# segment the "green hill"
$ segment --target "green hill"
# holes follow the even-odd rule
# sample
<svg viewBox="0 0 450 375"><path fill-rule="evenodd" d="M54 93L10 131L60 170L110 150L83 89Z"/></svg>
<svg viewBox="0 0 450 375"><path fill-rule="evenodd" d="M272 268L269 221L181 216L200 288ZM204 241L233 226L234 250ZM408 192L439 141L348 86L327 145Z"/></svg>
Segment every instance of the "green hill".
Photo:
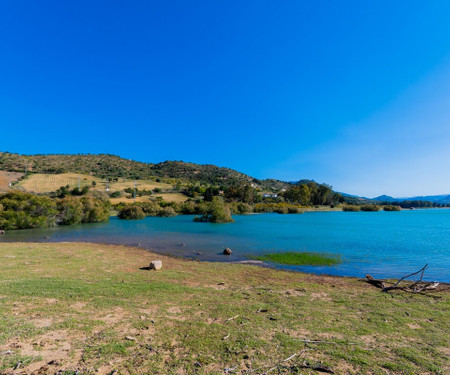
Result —
<svg viewBox="0 0 450 375"><path fill-rule="evenodd" d="M273 179L259 180L229 168L219 167L212 165L203 165L178 161L167 161L155 164L135 161L108 154L89 154L67 155L63 154L37 155L24 155L6 152L0 152L0 170L15 172L26 172L59 174L60 173L78 173L87 174L104 179L108 178L145 179L153 178L176 179L186 182L195 182L216 185L224 187L243 184L253 184L261 189L278 191L291 184Z"/></svg>

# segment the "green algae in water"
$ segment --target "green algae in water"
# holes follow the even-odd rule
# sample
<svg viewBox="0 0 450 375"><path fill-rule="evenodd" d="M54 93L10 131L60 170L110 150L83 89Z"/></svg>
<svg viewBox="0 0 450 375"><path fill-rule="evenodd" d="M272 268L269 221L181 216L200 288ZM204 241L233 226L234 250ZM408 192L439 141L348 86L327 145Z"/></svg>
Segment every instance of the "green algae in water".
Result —
<svg viewBox="0 0 450 375"><path fill-rule="evenodd" d="M274 263L286 265L291 265L326 266L330 266L342 263L342 259L339 255L335 255L322 253L306 252L282 252L280 253L271 253L256 257L255 259L263 261L268 261Z"/></svg>

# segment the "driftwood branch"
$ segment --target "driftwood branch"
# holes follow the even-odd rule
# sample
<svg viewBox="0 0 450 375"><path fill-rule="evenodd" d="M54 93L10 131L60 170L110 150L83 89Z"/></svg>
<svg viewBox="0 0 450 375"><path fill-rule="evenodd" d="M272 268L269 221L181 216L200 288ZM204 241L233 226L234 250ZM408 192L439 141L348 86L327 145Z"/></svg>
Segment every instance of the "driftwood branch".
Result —
<svg viewBox="0 0 450 375"><path fill-rule="evenodd" d="M401 290L406 292L415 293L424 293L424 292L437 289L439 283L433 282L431 283L423 282L424 271L428 268L428 264L427 264L417 271L402 277L392 285L386 286L386 282L383 280L374 279L371 275L366 275L366 282L379 288L384 292L388 292L392 290ZM400 283L413 276L417 275L420 274L420 279L412 283L404 285L400 285Z"/></svg>
<svg viewBox="0 0 450 375"><path fill-rule="evenodd" d="M327 373L331 374L335 374L335 373L330 367L320 364L312 364L306 361L304 361L303 364L300 365L300 367L314 370L315 371Z"/></svg>
<svg viewBox="0 0 450 375"><path fill-rule="evenodd" d="M317 343L328 344L337 345L341 344L346 345L357 345L357 343L352 342L348 343L342 342L329 341L317 340L299 339L294 339L297 341L303 342L306 344L313 344Z"/></svg>
<svg viewBox="0 0 450 375"><path fill-rule="evenodd" d="M379 288L384 289L386 287L383 281L375 279L370 275L366 275L366 281L371 284Z"/></svg>
<svg viewBox="0 0 450 375"><path fill-rule="evenodd" d="M404 280L417 274L421 273L420 282L422 281L424 271L425 271L428 266L428 264L427 264L419 270L408 275L404 276L397 281L394 285L387 287L386 286L383 290L384 292L388 292L390 290L397 288L398 285Z"/></svg>
<svg viewBox="0 0 450 375"><path fill-rule="evenodd" d="M231 317L225 320L225 322L227 322L235 319L239 317L239 315L235 315L237 316Z"/></svg>

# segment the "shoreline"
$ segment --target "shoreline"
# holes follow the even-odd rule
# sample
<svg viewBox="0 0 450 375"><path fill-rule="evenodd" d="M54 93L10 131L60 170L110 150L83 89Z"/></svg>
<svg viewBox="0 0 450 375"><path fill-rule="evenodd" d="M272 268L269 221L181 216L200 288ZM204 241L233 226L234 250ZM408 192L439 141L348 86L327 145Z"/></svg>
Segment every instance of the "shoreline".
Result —
<svg viewBox="0 0 450 375"><path fill-rule="evenodd" d="M342 275L335 275L327 273L316 273L293 269L279 265L272 263L248 258L241 260L207 260L198 259L193 256L180 256L175 254L171 254L163 251L159 252L158 251L137 245L133 245L116 243L92 242L84 241L58 241L22 242L0 242L0 247L4 244L11 244L22 245L31 244L35 245L48 244L60 244L83 245L90 246L97 245L107 247L122 247L125 249L141 251L143 254L168 258L183 262L190 262L207 264L239 265L256 267L264 269L269 269L276 272L284 272L312 277L317 280L321 278L327 279L331 278L340 279L356 280L362 282L366 281L365 277ZM424 279L423 282L438 282L440 285L449 287L442 289L450 292L450 286L450 282L437 280L430 280ZM396 280L399 278L391 277L386 278L382 278L379 280Z"/></svg>
<svg viewBox="0 0 450 375"><path fill-rule="evenodd" d="M231 368L237 373L268 373L275 366L286 366L286 371L305 364L325 366L337 374L410 373L446 373L449 368L448 348L450 344L448 333L450 293L441 291L424 295L394 291L387 293L356 278L316 275L265 268L253 265L218 262L201 262L155 254L138 247L96 244L83 242L37 243L0 243L0 329L0 373L10 375L45 373L128 374L146 373L173 374L224 374ZM155 260L162 260L162 270L149 270L149 264Z"/></svg>

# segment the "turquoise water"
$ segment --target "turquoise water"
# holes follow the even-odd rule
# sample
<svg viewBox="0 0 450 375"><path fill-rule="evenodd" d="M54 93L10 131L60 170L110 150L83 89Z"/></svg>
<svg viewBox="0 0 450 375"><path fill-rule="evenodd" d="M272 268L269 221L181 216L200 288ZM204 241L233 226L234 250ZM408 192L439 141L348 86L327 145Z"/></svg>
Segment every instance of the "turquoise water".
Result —
<svg viewBox="0 0 450 375"><path fill-rule="evenodd" d="M344 261L341 265L326 267L280 266L276 267L318 273L363 277L368 273L375 277L397 277L419 269L427 262L430 266L425 275L425 279L450 282L450 210L442 209L393 212L312 212L296 215L265 214L236 216L234 224L193 223L193 216L179 216L171 218L150 217L135 221L120 220L113 218L107 223L91 224L36 230L11 231L0 237L0 241L46 241L50 242L77 241L134 245L158 252L210 261L240 261L265 252L289 251L314 251L340 254ZM229 257L222 255L224 247L230 247L234 253Z"/></svg>

